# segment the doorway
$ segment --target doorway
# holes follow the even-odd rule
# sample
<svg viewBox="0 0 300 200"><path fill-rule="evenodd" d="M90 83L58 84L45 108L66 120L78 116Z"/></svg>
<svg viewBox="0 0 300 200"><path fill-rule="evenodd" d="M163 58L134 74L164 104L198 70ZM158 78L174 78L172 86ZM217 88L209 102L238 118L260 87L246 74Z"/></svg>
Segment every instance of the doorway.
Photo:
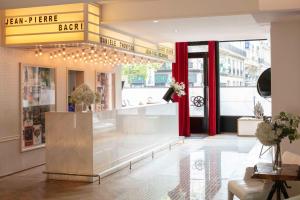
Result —
<svg viewBox="0 0 300 200"><path fill-rule="evenodd" d="M188 68L189 90L189 96L190 118L190 130L192 134L208 133L208 47L207 43L201 42L190 42L188 48Z"/></svg>
<svg viewBox="0 0 300 200"><path fill-rule="evenodd" d="M71 95L74 90L80 85L84 83L84 71L75 70L71 69L73 70L68 70L67 77L67 106L68 112L74 112L75 110L75 106L72 102L71 99Z"/></svg>

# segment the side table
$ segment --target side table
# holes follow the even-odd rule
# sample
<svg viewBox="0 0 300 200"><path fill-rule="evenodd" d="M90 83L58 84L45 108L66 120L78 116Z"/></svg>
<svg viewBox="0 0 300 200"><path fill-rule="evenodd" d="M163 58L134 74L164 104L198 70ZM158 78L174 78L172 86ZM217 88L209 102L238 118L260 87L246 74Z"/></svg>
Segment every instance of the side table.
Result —
<svg viewBox="0 0 300 200"><path fill-rule="evenodd" d="M273 164L271 163L258 163L258 164L254 166L254 173L252 177L252 178L261 179L265 179L270 180L274 182L271 190L267 198L267 200L272 200L272 198L275 192L276 192L277 200L281 200L281 194L283 194L284 198L289 198L286 188L290 188L289 187L286 182L287 181L300 181L300 169L298 165L294 164L283 164L281 169L277 171L273 171Z"/></svg>

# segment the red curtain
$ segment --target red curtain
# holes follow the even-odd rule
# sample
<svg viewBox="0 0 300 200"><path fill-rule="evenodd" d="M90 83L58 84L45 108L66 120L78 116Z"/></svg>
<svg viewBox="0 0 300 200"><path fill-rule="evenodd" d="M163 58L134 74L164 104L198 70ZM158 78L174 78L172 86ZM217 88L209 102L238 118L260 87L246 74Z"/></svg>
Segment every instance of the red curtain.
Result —
<svg viewBox="0 0 300 200"><path fill-rule="evenodd" d="M178 83L183 82L185 85L185 89L186 95L181 97L180 98L175 95L174 96L174 102L178 102L179 110L179 135L189 137L190 135L190 123L189 102L189 97L188 66L188 43L186 42L178 42L180 43L176 43L176 61L172 66L172 75Z"/></svg>
<svg viewBox="0 0 300 200"><path fill-rule="evenodd" d="M209 124L208 131L210 136L216 135L217 131L217 110L216 112L217 106L217 99L216 92L217 88L216 71L216 42L214 41L209 41L208 44L208 53L209 59L208 57L209 62L208 71L208 77L209 95L208 93L209 98L208 103L209 101L209 106L208 111L209 109Z"/></svg>

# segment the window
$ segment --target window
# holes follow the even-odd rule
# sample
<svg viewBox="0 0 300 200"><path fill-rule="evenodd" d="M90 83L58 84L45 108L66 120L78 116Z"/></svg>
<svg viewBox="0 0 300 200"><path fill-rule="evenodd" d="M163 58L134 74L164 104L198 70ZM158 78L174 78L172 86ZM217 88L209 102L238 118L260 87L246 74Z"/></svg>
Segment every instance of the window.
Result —
<svg viewBox="0 0 300 200"><path fill-rule="evenodd" d="M172 67L171 63L165 63L161 64L130 64L122 66L122 81L124 85L122 92L122 107L140 105L153 103L157 103L161 101L163 96L167 90L172 79Z"/></svg>
<svg viewBox="0 0 300 200"><path fill-rule="evenodd" d="M189 65L193 63L193 67L189 66L188 76L189 80L189 91L190 111L190 116L194 117L195 116L204 116L204 108L202 107L198 107L193 104L193 100L194 98L199 96L204 97L204 75L203 66L204 62L202 58L189 58Z"/></svg>
<svg viewBox="0 0 300 200"><path fill-rule="evenodd" d="M254 104L259 101L262 105L266 116L271 116L271 99L264 99L258 95L256 85L257 81L261 73L265 70L270 67L270 46L268 45L268 41L238 41L236 42L221 42L219 46L220 50L220 60L223 60L227 58L231 70L224 74L220 69L220 114L224 116L253 116ZM263 64L257 62L258 57L257 56L262 49L264 49L264 53L260 54ZM263 44L264 48L262 48Z"/></svg>
<svg viewBox="0 0 300 200"><path fill-rule="evenodd" d="M188 51L189 53L204 52L208 52L208 45L196 45L194 46L188 46Z"/></svg>

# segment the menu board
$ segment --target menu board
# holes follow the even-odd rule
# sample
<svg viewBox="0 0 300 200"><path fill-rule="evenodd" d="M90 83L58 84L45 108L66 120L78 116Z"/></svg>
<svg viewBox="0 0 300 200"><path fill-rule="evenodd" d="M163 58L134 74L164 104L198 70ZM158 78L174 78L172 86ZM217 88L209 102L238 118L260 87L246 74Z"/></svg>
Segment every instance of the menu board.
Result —
<svg viewBox="0 0 300 200"><path fill-rule="evenodd" d="M42 67L27 65L21 65L20 70L21 86L20 84L21 92L21 147L22 151L30 150L36 148L43 147L45 143L45 112L54 111L56 110L55 68Z"/></svg>

